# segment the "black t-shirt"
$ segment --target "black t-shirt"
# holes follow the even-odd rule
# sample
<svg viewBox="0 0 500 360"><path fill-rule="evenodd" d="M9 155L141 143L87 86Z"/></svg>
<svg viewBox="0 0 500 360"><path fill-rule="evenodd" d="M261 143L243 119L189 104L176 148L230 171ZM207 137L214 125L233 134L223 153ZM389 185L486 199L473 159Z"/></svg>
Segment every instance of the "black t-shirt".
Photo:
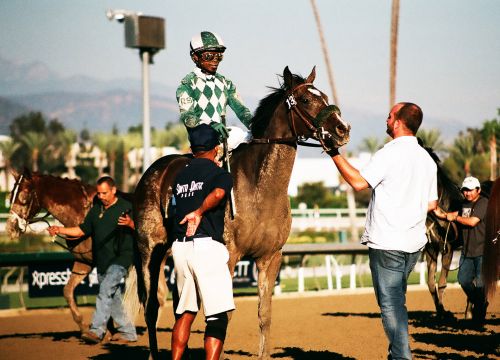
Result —
<svg viewBox="0 0 500 360"><path fill-rule="evenodd" d="M484 251L485 235L485 220L488 202L488 200L481 195L475 203L468 202L464 203L461 214L462 217L476 217L480 219L480 222L474 227L462 226L462 231L464 242L463 253L468 257L473 257L482 256Z"/></svg>
<svg viewBox="0 0 500 360"><path fill-rule="evenodd" d="M233 181L231 176L226 170L219 167L212 161L204 158L195 158L179 173L174 184L174 192L176 207L175 211L174 232L176 238L184 238L187 228L187 223L181 225L179 223L184 217L184 216L200 207L207 196L216 188L220 188L225 190L226 196L217 206L209 210L203 214L201 222L194 237L204 237L211 236L215 241L223 242L224 220L224 216L228 195L233 185Z"/></svg>
<svg viewBox="0 0 500 360"><path fill-rule="evenodd" d="M113 264L121 265L126 268L132 264L133 260L133 230L129 227L117 225L118 219L123 212L132 210L131 203L119 197L117 202L109 207L108 209L104 209L100 201L94 205L86 216L82 224L79 225L84 234L93 238L93 253L94 263L99 273L104 274L109 266Z"/></svg>

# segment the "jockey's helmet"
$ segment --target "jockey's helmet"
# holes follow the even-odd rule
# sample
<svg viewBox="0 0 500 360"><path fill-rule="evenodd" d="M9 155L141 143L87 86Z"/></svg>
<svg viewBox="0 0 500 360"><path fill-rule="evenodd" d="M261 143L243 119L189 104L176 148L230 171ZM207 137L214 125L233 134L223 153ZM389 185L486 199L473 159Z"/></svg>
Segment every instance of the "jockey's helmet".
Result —
<svg viewBox="0 0 500 360"><path fill-rule="evenodd" d="M217 34L212 32L207 31L203 31L198 34L192 37L190 44L190 54L192 55L197 52L210 51L224 52L226 48L223 42L221 37Z"/></svg>

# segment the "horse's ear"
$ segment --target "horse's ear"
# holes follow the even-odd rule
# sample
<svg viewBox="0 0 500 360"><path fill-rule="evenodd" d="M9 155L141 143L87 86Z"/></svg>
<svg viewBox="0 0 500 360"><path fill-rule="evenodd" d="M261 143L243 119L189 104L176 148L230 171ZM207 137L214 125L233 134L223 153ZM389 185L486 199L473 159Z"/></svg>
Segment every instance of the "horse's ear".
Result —
<svg viewBox="0 0 500 360"><path fill-rule="evenodd" d="M24 171L23 172L24 176L28 179L31 179L31 175L32 175L31 171L26 167L24 167Z"/></svg>
<svg viewBox="0 0 500 360"><path fill-rule="evenodd" d="M313 83L315 79L316 75L316 71L315 70L316 66L314 66L310 74L307 78L305 82L308 83Z"/></svg>
<svg viewBox="0 0 500 360"><path fill-rule="evenodd" d="M288 89L292 89L293 87L293 83L292 85L293 80L293 76L288 67L289 66L286 66L283 72L283 76L285 87Z"/></svg>

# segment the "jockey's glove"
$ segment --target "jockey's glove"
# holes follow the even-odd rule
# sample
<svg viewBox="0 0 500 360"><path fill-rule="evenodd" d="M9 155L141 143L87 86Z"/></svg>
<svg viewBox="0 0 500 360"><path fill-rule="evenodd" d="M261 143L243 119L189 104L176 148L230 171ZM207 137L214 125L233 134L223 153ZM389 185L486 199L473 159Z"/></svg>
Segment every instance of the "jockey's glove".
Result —
<svg viewBox="0 0 500 360"><path fill-rule="evenodd" d="M221 123L217 122L211 122L210 125L218 134L221 141L222 140L227 139L229 135L229 132L225 125Z"/></svg>

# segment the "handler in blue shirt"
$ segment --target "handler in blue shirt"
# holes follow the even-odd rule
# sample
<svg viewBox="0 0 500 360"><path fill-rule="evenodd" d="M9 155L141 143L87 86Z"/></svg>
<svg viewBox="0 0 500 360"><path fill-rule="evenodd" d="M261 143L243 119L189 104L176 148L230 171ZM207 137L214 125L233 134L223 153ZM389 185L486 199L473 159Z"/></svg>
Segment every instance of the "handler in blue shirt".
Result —
<svg viewBox="0 0 500 360"><path fill-rule="evenodd" d="M219 359L225 338L228 322L228 312L235 309L232 290L232 280L228 266L229 254L222 237L224 230L224 217L228 194L230 193L233 183L231 176L226 170L217 166L216 159L219 143L219 138L215 130L207 124L199 124L188 133L194 158L179 174L174 184L174 191L176 204L175 233L176 239L172 246L179 301L176 311L178 315L172 334L172 359L181 360L190 335L191 326L202 303L206 321L205 340L206 359Z"/></svg>

